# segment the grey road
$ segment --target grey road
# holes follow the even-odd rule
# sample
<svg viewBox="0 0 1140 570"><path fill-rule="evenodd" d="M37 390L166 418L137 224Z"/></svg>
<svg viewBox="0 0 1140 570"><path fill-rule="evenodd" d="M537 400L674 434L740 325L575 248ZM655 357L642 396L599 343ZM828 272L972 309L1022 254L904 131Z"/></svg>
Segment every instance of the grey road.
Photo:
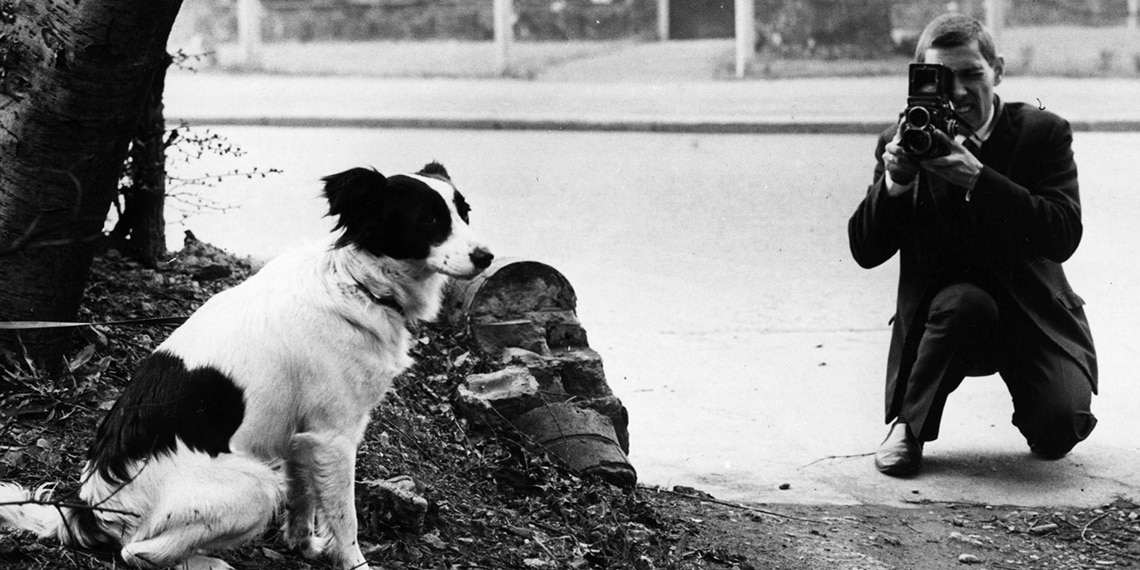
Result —
<svg viewBox="0 0 1140 570"><path fill-rule="evenodd" d="M264 179L236 177L204 191L206 196L241 207L224 213L198 212L185 222L200 237L238 252L264 257L324 233L328 228L318 196L320 176L358 165L372 165L384 172L415 169L431 159L444 162L473 206L473 224L501 254L533 258L555 265L574 283L591 343L604 357L609 381L631 412L632 460L646 484L697 486L725 499L760 502L895 503L920 499L1026 505L1097 505L1120 495L1136 497L1140 470L1137 365L1137 260L1140 162L1135 159L1140 133L1080 132L1076 140L1086 227L1084 244L1067 267L1075 288L1084 296L1101 357L1103 393L1093 404L1101 422L1093 436L1066 459L1051 464L1032 459L1009 419L1012 407L998 377L970 379L951 400L939 442L928 445L928 468L918 479L898 480L877 475L868 456L882 439L882 380L896 272L894 261L875 271L860 270L849 258L845 222L869 182L873 139L865 135L758 135L415 129L290 128L259 126L214 127L246 151L244 157L196 160L180 167L179 174L279 167L284 172ZM183 101L172 110L190 115Z"/></svg>

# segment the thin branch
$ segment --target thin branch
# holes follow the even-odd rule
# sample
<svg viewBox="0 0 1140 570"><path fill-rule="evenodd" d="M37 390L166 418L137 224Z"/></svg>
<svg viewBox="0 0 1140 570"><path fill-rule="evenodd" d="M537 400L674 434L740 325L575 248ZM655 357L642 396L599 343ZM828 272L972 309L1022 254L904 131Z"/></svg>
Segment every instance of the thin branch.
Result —
<svg viewBox="0 0 1140 570"><path fill-rule="evenodd" d="M38 499L28 499L28 500L0 502L0 506L38 505L55 507L58 509L66 508L78 510L87 510L126 515L139 518L139 514L128 511L78 503L37 500Z"/></svg>
<svg viewBox="0 0 1140 570"><path fill-rule="evenodd" d="M746 505L719 500L714 498L689 495L665 489L655 489L656 492L664 493L679 497L697 501L706 502L720 505L749 511L780 518L815 524L825 524L822 521L789 515Z"/></svg>
<svg viewBox="0 0 1140 570"><path fill-rule="evenodd" d="M859 458L873 456L875 452L867 452L867 453L844 455L833 455L820 458L798 468L796 469L803 469L822 462L831 460Z"/></svg>

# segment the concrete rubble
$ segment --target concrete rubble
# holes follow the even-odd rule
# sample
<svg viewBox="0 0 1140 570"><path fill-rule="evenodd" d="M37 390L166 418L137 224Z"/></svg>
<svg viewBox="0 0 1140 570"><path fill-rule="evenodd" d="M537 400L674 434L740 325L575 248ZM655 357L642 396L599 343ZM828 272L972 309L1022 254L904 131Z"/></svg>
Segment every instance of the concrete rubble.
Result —
<svg viewBox="0 0 1140 570"><path fill-rule="evenodd" d="M509 424L580 473L598 476L622 486L632 487L636 482L636 472L629 462L628 411L607 384L601 356L588 345L587 334L576 316L576 294L567 279L554 268L536 261L501 259L473 281L457 283L447 297L446 308L450 322L467 326L480 350L500 363L499 369L489 373L470 375L455 394L456 410L475 425L490 426Z"/></svg>

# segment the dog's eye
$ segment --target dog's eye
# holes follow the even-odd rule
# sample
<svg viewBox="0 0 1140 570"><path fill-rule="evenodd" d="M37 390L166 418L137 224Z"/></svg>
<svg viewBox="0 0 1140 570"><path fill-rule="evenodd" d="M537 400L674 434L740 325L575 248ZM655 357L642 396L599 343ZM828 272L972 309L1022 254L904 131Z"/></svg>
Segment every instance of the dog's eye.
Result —
<svg viewBox="0 0 1140 570"><path fill-rule="evenodd" d="M420 219L420 224L425 227L432 227L438 224L438 218L433 215L426 215Z"/></svg>

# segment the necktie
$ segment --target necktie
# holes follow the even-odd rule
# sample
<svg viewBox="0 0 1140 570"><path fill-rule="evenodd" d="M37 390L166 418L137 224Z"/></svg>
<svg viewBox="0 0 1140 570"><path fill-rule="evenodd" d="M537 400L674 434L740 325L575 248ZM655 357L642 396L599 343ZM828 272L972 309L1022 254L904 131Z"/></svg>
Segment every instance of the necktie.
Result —
<svg viewBox="0 0 1140 570"><path fill-rule="evenodd" d="M975 156L978 156L980 151L980 144L973 136L965 138L963 145L969 152Z"/></svg>

